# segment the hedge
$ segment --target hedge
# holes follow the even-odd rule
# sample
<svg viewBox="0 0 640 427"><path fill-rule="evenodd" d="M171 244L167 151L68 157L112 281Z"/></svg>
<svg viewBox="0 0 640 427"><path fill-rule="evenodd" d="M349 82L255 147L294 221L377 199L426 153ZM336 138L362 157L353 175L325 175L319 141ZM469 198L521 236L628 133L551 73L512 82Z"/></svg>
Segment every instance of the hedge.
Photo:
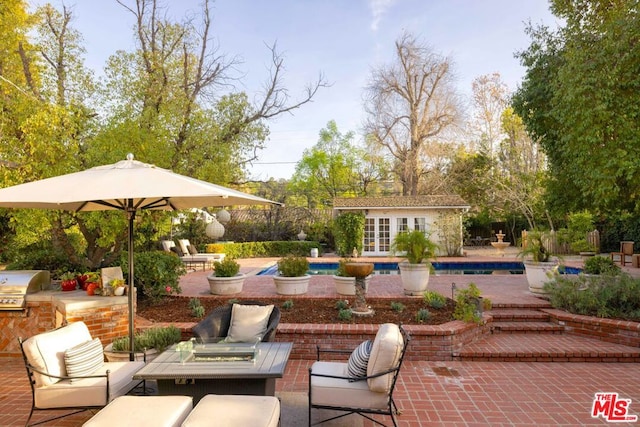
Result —
<svg viewBox="0 0 640 427"><path fill-rule="evenodd" d="M206 249L206 253L216 253L221 251L230 257L239 258L276 257L280 257L288 255L309 256L312 248L317 248L320 253L322 248L318 242L306 241L265 241L261 242L225 243L207 244Z"/></svg>

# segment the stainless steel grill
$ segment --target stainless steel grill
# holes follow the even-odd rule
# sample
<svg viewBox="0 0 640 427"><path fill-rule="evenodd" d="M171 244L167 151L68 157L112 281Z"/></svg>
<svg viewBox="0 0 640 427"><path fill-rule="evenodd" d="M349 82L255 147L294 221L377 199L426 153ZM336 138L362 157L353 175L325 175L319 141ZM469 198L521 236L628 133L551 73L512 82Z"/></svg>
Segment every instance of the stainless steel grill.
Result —
<svg viewBox="0 0 640 427"><path fill-rule="evenodd" d="M8 271L0 271L0 310L24 310L26 301L25 296L26 294L38 292L38 291L48 289L50 284L50 275L49 271L41 270L12 270Z"/></svg>

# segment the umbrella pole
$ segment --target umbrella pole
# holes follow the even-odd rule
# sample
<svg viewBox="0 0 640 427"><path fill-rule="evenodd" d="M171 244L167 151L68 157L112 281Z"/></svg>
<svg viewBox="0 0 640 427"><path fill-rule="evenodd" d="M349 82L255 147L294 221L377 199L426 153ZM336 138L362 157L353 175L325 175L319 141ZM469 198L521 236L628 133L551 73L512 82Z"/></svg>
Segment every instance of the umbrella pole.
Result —
<svg viewBox="0 0 640 427"><path fill-rule="evenodd" d="M129 286L128 299L129 340L130 356L130 361L135 360L134 351L134 302L134 294L135 290L134 283L134 250L133 231L135 215L135 209L133 206L133 200L129 199L126 212L127 212L128 224L128 279Z"/></svg>

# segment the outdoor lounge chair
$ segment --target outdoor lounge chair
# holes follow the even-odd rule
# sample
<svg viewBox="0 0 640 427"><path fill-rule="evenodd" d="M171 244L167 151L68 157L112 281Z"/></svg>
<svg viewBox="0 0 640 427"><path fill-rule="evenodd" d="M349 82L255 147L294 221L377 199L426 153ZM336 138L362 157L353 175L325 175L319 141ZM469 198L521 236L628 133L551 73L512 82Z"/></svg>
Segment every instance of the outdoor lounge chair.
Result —
<svg viewBox="0 0 640 427"><path fill-rule="evenodd" d="M620 262L621 266L625 266L627 256L632 256L634 252L634 241L620 241L620 252L614 252L610 253L610 257L612 261L615 261L614 257L617 256L620 258Z"/></svg>
<svg viewBox="0 0 640 427"><path fill-rule="evenodd" d="M402 327L391 323L387 323L380 326L373 343L364 342L355 351L333 350L322 350L317 346L317 360L309 370L309 389L308 394L309 426L319 424L352 414L358 414L380 425L385 426L367 414L391 415L393 425L397 426L395 416L398 412L393 396L395 386L410 338ZM343 411L343 413L312 424L312 408ZM320 361L320 353L340 354L351 354L348 363L332 361ZM360 348L370 348L368 360L362 355L368 351ZM361 374L353 376L353 372L360 370Z"/></svg>
<svg viewBox="0 0 640 427"><path fill-rule="evenodd" d="M188 253L183 252L180 246L176 246L174 242L170 240L163 240L161 243L162 247L165 252L174 253L180 258L187 268L193 268L199 264L204 272L206 267L213 268L213 260L211 257L207 257L203 254L196 256Z"/></svg>
<svg viewBox="0 0 640 427"><path fill-rule="evenodd" d="M212 341L222 339L228 336L232 318L233 304L228 305L215 308L210 314L192 328L193 336L200 341ZM279 308L274 306L269 317L266 325L266 329L262 335L261 342L270 342L275 340L276 331L281 315ZM264 303L255 301L241 301L235 304L247 306L267 306Z"/></svg>
<svg viewBox="0 0 640 427"><path fill-rule="evenodd" d="M21 349L32 392L32 407L26 425L36 425L61 418L90 409L102 408L115 398L125 394L142 382L131 378L144 365L144 361L122 362L104 362L103 348L99 339L92 339L87 326L82 322L76 322L56 329L33 336L25 340L19 339ZM53 410L67 410L67 413L32 424L28 424L35 410Z"/></svg>

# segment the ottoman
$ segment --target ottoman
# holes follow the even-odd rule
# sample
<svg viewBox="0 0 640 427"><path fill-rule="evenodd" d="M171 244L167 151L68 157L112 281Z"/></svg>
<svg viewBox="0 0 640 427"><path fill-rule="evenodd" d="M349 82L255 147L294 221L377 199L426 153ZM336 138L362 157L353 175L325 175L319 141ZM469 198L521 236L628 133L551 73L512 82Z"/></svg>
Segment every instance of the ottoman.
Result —
<svg viewBox="0 0 640 427"><path fill-rule="evenodd" d="M188 396L120 396L111 402L85 423L82 427L112 427L116 425L120 427L179 427L193 408L192 397Z"/></svg>
<svg viewBox="0 0 640 427"><path fill-rule="evenodd" d="M203 397L183 423L181 427L200 427L216 425L223 426L278 427L280 414L280 402L276 397L270 396L236 395L214 395L210 394Z"/></svg>

